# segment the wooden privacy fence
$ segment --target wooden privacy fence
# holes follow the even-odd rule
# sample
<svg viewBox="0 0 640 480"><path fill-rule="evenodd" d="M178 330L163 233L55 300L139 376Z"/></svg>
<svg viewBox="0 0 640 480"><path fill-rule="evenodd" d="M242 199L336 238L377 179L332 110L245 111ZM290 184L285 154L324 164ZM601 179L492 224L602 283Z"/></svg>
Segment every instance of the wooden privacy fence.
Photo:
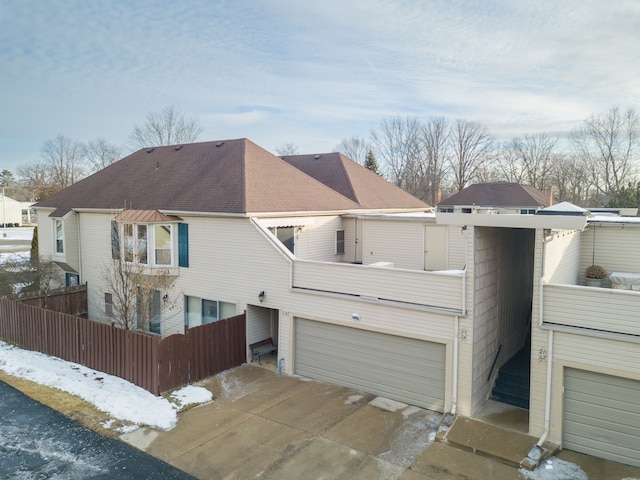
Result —
<svg viewBox="0 0 640 480"><path fill-rule="evenodd" d="M245 314L186 330L185 335L173 335L164 339L73 316L0 298L0 338L26 349L37 351L83 365L93 369L125 379L157 395L163 392L194 382L246 362L246 327Z"/></svg>
<svg viewBox="0 0 640 480"><path fill-rule="evenodd" d="M87 283L80 285L50 290L46 292L36 292L17 294L9 296L6 298L25 304L78 316L82 316L86 318L87 314L88 299L87 292Z"/></svg>

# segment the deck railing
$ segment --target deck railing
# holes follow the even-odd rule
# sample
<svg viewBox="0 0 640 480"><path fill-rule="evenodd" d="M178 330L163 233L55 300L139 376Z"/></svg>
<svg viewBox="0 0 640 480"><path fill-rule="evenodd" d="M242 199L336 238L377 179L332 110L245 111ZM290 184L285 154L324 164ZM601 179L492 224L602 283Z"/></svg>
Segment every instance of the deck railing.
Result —
<svg viewBox="0 0 640 480"><path fill-rule="evenodd" d="M296 289L356 296L369 299L398 302L425 307L463 312L465 310L463 301L465 277L465 271L428 271L401 269L365 265L295 260L293 264L292 288Z"/></svg>

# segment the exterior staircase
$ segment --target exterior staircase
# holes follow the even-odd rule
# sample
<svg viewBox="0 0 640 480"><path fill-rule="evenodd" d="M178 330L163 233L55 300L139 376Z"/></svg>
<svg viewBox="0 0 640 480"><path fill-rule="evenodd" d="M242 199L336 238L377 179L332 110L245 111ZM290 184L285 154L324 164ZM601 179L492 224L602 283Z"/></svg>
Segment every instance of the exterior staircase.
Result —
<svg viewBox="0 0 640 480"><path fill-rule="evenodd" d="M525 409L529 409L530 384L530 346L528 345L518 352L507 362L500 368L490 399Z"/></svg>

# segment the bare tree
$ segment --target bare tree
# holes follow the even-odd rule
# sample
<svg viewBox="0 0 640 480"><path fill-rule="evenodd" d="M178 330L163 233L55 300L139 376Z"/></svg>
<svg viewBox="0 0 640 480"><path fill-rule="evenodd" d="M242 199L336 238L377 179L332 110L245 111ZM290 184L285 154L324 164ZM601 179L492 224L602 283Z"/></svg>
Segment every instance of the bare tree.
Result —
<svg viewBox="0 0 640 480"><path fill-rule="evenodd" d="M129 261L119 258L114 258L111 262L105 265L101 273L101 277L106 293L110 295L111 312L108 312L116 325L126 330L154 331L160 334L160 323L163 313L174 308L178 297L174 292L174 278L167 269L155 269L151 270L145 265L136 261Z"/></svg>
<svg viewBox="0 0 640 480"><path fill-rule="evenodd" d="M285 143L275 148L276 153L280 156L283 156L294 155L298 154L298 148L296 144L294 143Z"/></svg>
<svg viewBox="0 0 640 480"><path fill-rule="evenodd" d="M42 156L44 163L48 169L53 187L59 190L66 188L81 179L85 176L84 165L84 145L61 134L54 139L45 141L42 148Z"/></svg>
<svg viewBox="0 0 640 480"><path fill-rule="evenodd" d="M53 186L53 181L51 177L50 170L43 162L33 162L18 168L18 176L20 185L26 190L29 201L43 200L60 189Z"/></svg>
<svg viewBox="0 0 640 480"><path fill-rule="evenodd" d="M480 167L487 158L493 143L493 140L486 126L478 122L457 119L452 127L450 139L451 154L449 160L452 172L454 186L457 192L464 189L475 177Z"/></svg>
<svg viewBox="0 0 640 480"><path fill-rule="evenodd" d="M103 138L98 138L87 143L84 153L88 163L94 172L98 171L119 160L121 153L120 147L110 144Z"/></svg>
<svg viewBox="0 0 640 480"><path fill-rule="evenodd" d="M636 173L637 152L640 136L640 120L634 109L623 111L618 107L613 107L606 112L595 114L586 119L581 126L577 128L570 134L576 153L588 161L591 169L592 180L599 194L606 196L612 195L625 186L632 174Z"/></svg>
<svg viewBox="0 0 640 480"><path fill-rule="evenodd" d="M554 196L557 201L565 201L582 206L590 206L596 192L591 181L591 174L587 163L576 155L565 155L555 154L546 184L553 188Z"/></svg>
<svg viewBox="0 0 640 480"><path fill-rule="evenodd" d="M442 117L431 117L423 124L422 131L423 152L422 167L422 172L424 179L425 190L423 199L433 205L436 203L437 192L441 189L447 173L449 152L448 143L450 132L450 127L447 121Z"/></svg>
<svg viewBox="0 0 640 480"><path fill-rule="evenodd" d="M521 137L517 137L503 145L501 154L499 157L500 167L509 181L530 185L542 191L546 190L550 181L549 177L554 161L554 150L557 144L557 140L550 137L545 133L526 134Z"/></svg>
<svg viewBox="0 0 640 480"><path fill-rule="evenodd" d="M146 122L140 126L136 125L129 138L132 145L137 148L156 146L191 143L195 141L202 131L202 127L200 121L196 118L187 118L179 109L174 106L168 106L162 110L148 113L146 117Z"/></svg>
<svg viewBox="0 0 640 480"><path fill-rule="evenodd" d="M423 145L421 139L422 128L421 124L416 118L408 117L391 117L383 120L379 128L371 132L372 144L377 157L382 160L387 178L396 185L419 198L423 198L424 192L424 177L420 172Z"/></svg>
<svg viewBox="0 0 640 480"><path fill-rule="evenodd" d="M339 144L334 147L334 149L361 165L365 164L368 155L371 150L371 145L364 139L356 136L348 138L342 139Z"/></svg>

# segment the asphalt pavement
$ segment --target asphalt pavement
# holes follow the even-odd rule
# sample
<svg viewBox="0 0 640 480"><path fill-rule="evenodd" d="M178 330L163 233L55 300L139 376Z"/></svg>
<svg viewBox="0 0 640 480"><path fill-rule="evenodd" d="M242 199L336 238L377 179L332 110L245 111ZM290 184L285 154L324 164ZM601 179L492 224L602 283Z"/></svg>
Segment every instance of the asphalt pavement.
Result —
<svg viewBox="0 0 640 480"><path fill-rule="evenodd" d="M194 479L190 475L119 440L105 437L85 428L78 423L26 396L12 387L0 381L0 479L78 479L160 479L179 480Z"/></svg>

